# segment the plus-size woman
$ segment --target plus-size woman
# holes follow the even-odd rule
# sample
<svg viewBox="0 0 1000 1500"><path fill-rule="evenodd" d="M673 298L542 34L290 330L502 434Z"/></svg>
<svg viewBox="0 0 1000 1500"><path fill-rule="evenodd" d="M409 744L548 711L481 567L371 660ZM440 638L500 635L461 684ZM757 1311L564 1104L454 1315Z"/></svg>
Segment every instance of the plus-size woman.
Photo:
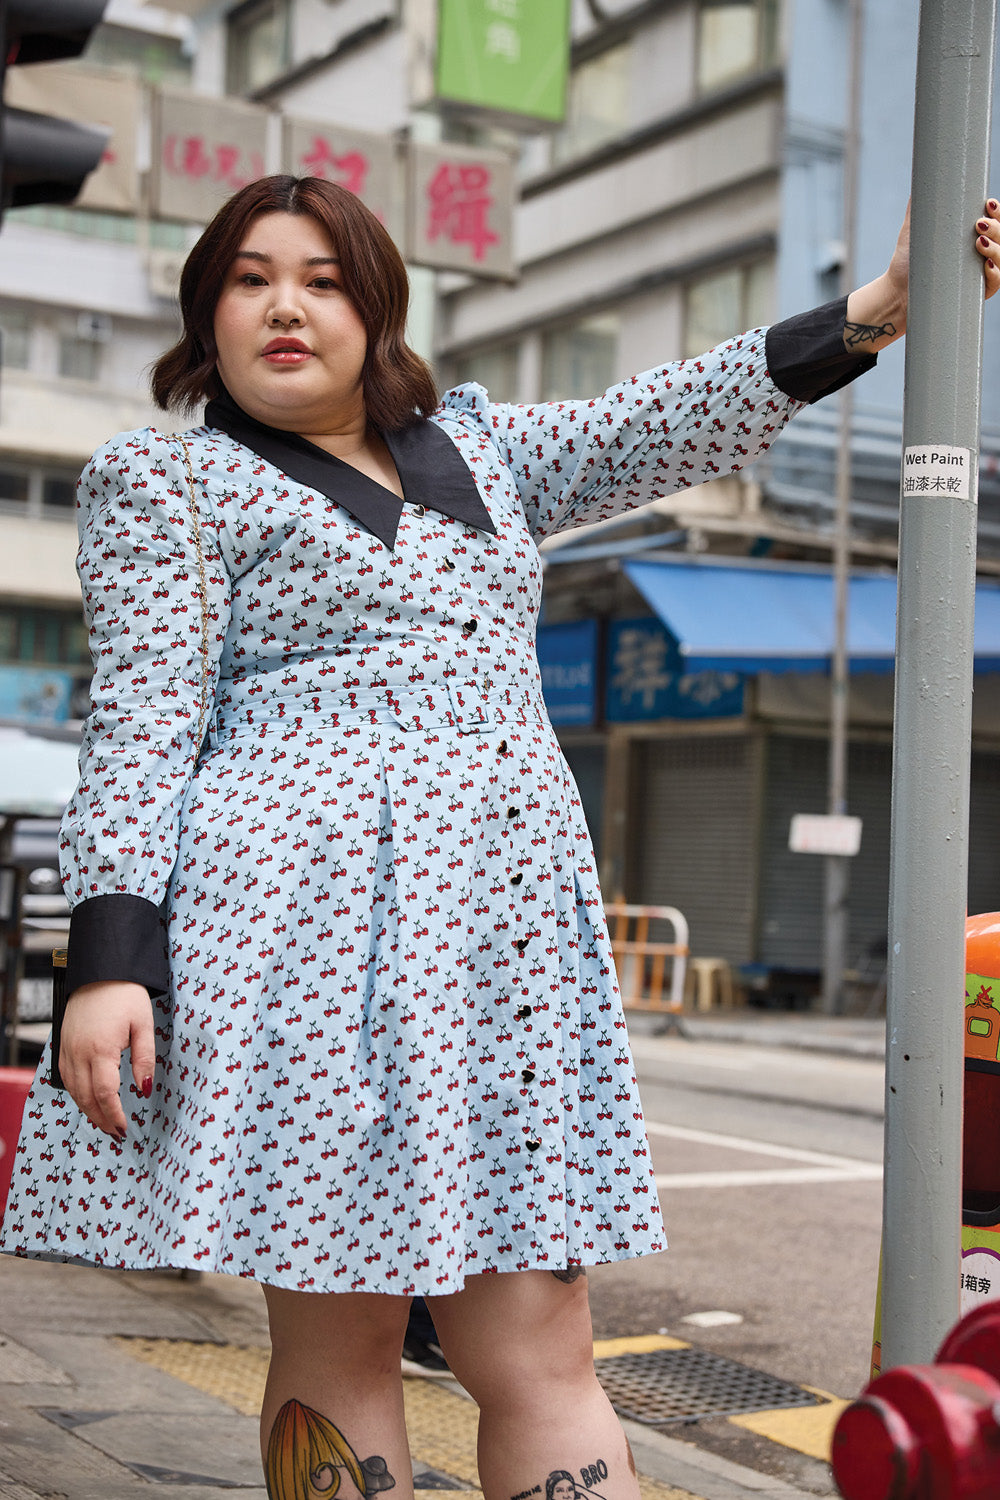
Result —
<svg viewBox="0 0 1000 1500"><path fill-rule="evenodd" d="M277 177L250 185L225 206L191 254L181 283L184 334L153 374L161 405L208 402L204 425L178 437L151 429L118 436L96 455L80 480L80 572L96 664L78 788L63 823L63 869L73 913L59 1092L40 1074L29 1102L5 1228L7 1250L124 1267L195 1266L255 1278L265 1287L274 1345L261 1436L271 1499L411 1489L398 1362L410 1296L427 1294L448 1364L481 1406L480 1472L488 1500L538 1495L553 1472L601 1474L604 1500L633 1500L638 1491L624 1436L594 1376L584 1267L657 1251L665 1244L589 840L574 786L545 713L533 640L542 578L536 542L752 461L800 406L858 374L906 325L906 231L886 274L845 301L626 381L595 400L497 406L475 385L436 398L427 368L405 346L406 281L400 258L379 224L351 195L324 182ZM977 242L993 292L1000 230L992 203Z"/></svg>

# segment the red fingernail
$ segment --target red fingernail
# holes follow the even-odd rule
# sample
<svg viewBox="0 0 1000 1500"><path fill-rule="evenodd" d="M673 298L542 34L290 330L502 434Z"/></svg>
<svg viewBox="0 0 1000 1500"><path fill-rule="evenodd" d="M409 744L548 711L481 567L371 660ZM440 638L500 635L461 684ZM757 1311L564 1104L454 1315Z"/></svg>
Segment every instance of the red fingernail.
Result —
<svg viewBox="0 0 1000 1500"><path fill-rule="evenodd" d="M148 1100L151 1096L153 1088L153 1079L151 1076L143 1079L141 1090L143 1097Z"/></svg>
<svg viewBox="0 0 1000 1500"><path fill-rule="evenodd" d="M994 261L990 258L988 258L985 263L988 269L992 270L996 268Z"/></svg>
<svg viewBox="0 0 1000 1500"><path fill-rule="evenodd" d="M1000 205L998 205L997 201L992 199L987 202L987 208L991 213L995 213Z"/></svg>
<svg viewBox="0 0 1000 1500"><path fill-rule="evenodd" d="M127 1134L124 1128L120 1128L114 1132L115 1136L119 1143L124 1143L127 1138Z"/></svg>
<svg viewBox="0 0 1000 1500"><path fill-rule="evenodd" d="M988 220L982 219L976 224L977 229L981 231L985 231L989 228L989 224Z"/></svg>
<svg viewBox="0 0 1000 1500"><path fill-rule="evenodd" d="M980 245L984 247L988 247L989 241L986 236L982 235L979 238Z"/></svg>

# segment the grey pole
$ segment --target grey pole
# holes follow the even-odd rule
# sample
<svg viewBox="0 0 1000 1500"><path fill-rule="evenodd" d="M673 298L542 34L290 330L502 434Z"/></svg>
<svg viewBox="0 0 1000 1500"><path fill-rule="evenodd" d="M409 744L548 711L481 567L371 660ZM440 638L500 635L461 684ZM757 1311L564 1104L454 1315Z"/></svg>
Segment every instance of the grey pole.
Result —
<svg viewBox="0 0 1000 1500"><path fill-rule="evenodd" d="M847 641L850 552L850 508L852 469L853 386L847 385L840 393L839 430L836 471L836 499L833 556L834 607L834 648L831 665L830 732L828 776L828 814L846 814L849 722L849 669ZM860 145L860 111L864 0L849 0L848 77L843 167L843 231L844 255L841 273L842 292L849 293L855 284L857 192ZM832 855L825 857L822 1010L835 1015L842 1007L849 925L850 858Z"/></svg>
<svg viewBox="0 0 1000 1500"><path fill-rule="evenodd" d="M964 956L982 318L982 267L971 240L986 195L996 0L923 0L920 13L912 190L912 233L903 433L890 883L882 1332L883 1368L929 1360L959 1312Z"/></svg>

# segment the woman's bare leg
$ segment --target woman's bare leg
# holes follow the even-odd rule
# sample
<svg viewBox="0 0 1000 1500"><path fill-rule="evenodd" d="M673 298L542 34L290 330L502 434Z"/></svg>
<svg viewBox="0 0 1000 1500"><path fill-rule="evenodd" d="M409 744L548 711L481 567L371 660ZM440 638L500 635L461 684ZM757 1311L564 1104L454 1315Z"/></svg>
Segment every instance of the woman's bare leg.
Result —
<svg viewBox="0 0 1000 1500"><path fill-rule="evenodd" d="M337 1493L338 1500L363 1500L366 1490L372 1495L391 1490L386 1500L413 1500L412 1472L404 1422L400 1360L410 1298L359 1293L311 1294L264 1287L271 1329L272 1353L261 1418L261 1448L270 1500L297 1500L305 1494Z"/></svg>
<svg viewBox="0 0 1000 1500"><path fill-rule="evenodd" d="M450 1368L480 1406L479 1469L485 1500L638 1500L639 1492L630 1450L619 1422L595 1375L586 1276L567 1282L544 1270L470 1277L461 1293L427 1300Z"/></svg>

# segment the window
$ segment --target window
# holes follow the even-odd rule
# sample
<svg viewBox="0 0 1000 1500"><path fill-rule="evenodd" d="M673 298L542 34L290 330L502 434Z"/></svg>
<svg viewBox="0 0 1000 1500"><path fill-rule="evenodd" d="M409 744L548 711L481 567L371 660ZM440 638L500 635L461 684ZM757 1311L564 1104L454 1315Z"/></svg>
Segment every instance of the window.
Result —
<svg viewBox="0 0 1000 1500"><path fill-rule="evenodd" d="M101 344L93 340L74 334L61 334L58 343L58 373L60 377L92 382L98 380L101 364Z"/></svg>
<svg viewBox="0 0 1000 1500"><path fill-rule="evenodd" d="M684 357L692 357L702 353L726 339L747 329L765 325L771 321L773 296L773 262L759 261L746 266L713 273L687 286L684 302L685 322Z"/></svg>
<svg viewBox="0 0 1000 1500"><path fill-rule="evenodd" d="M185 53L184 44L178 38L105 22L96 29L86 49L85 64L105 67L137 75L149 83L187 84L190 80L191 60Z"/></svg>
<svg viewBox="0 0 1000 1500"><path fill-rule="evenodd" d="M508 402L516 400L518 348L514 343L465 355L455 363L455 382L459 384L469 381L477 382L485 387L494 402Z"/></svg>
<svg viewBox="0 0 1000 1500"><path fill-rule="evenodd" d="M699 90L705 91L724 86L747 75L776 65L779 53L779 0L701 0L698 39L697 76Z"/></svg>
<svg viewBox="0 0 1000 1500"><path fill-rule="evenodd" d="M227 47L227 91L235 94L250 93L264 86L280 75L290 63L290 0L253 0L230 15L228 24Z"/></svg>
<svg viewBox="0 0 1000 1500"><path fill-rule="evenodd" d="M30 479L29 470L5 466L0 469L0 505L3 509L27 507L30 489Z"/></svg>
<svg viewBox="0 0 1000 1500"><path fill-rule="evenodd" d="M566 120L552 140L552 165L559 165L596 149L625 132L631 121L629 80L632 44L630 40L613 47L579 64L569 75Z"/></svg>
<svg viewBox="0 0 1000 1500"><path fill-rule="evenodd" d="M603 315L582 320L550 331L542 337L542 400L595 396L604 391L613 381L618 347L619 321L615 315Z"/></svg>
<svg viewBox="0 0 1000 1500"><path fill-rule="evenodd" d="M86 629L78 611L50 610L13 606L0 610L0 658L10 662L32 662L79 666L89 665L90 660Z"/></svg>
<svg viewBox="0 0 1000 1500"><path fill-rule="evenodd" d="M0 360L6 369L28 369L30 362L30 348L31 320L25 308L9 305L0 305Z"/></svg>
<svg viewBox="0 0 1000 1500"><path fill-rule="evenodd" d="M63 511L72 510L75 506L77 478L76 474L62 474L47 473L42 476L42 504L44 508Z"/></svg>

